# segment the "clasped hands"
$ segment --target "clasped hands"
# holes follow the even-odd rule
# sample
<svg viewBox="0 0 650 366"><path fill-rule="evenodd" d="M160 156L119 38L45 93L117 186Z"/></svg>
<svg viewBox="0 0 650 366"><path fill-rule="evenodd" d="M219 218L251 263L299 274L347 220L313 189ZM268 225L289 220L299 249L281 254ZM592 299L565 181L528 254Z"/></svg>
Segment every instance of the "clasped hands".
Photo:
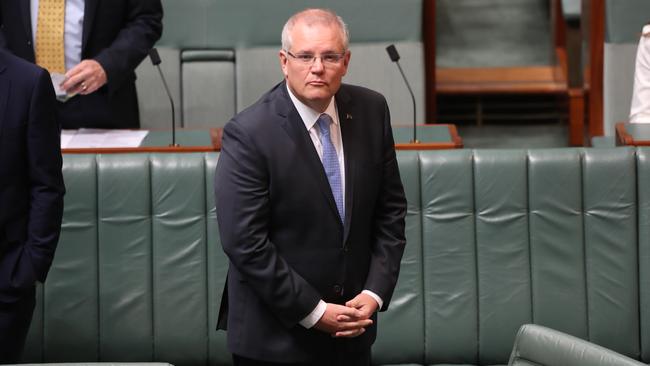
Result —
<svg viewBox="0 0 650 366"><path fill-rule="evenodd" d="M366 327L370 326L373 322L370 318L377 309L378 305L375 299L365 293L360 293L354 298L347 302L345 306L331 303L328 303L324 314L315 325L315 329L331 334L334 337L346 337L350 338L359 336L365 332Z"/></svg>

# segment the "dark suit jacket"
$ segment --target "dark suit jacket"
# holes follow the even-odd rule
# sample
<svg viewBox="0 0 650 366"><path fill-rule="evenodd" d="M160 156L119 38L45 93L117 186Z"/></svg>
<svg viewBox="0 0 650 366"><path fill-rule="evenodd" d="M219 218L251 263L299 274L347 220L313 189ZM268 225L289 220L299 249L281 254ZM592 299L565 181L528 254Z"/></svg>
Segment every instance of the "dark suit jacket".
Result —
<svg viewBox="0 0 650 366"><path fill-rule="evenodd" d="M396 160L387 104L380 94L361 87L342 85L336 96L345 156L346 204L344 225L340 220L324 169L303 122L292 103L283 81L252 106L234 117L224 128L223 145L216 171L215 187L217 215L222 245L230 260L227 286L218 324L223 328L227 316L229 350L238 355L275 362L303 362L331 351L334 342L352 349L370 348L377 332L374 325L360 337L343 340L332 340L331 336L313 329L308 330L297 323L315 308L319 300L341 304L368 288L384 299L384 310L388 306L398 275L400 262L405 243L404 226L406 203Z"/></svg>
<svg viewBox="0 0 650 366"><path fill-rule="evenodd" d="M63 128L93 127L110 128L139 128L139 116L135 86L135 69L162 34L162 8L160 0L85 0L82 46L82 59L94 59L101 64L107 75L107 84L95 92L86 96L78 95L67 102L59 105L60 118ZM30 0L0 1L0 20L2 27L0 34L0 44L4 43L7 48L18 56L31 62L35 60L30 14Z"/></svg>
<svg viewBox="0 0 650 366"><path fill-rule="evenodd" d="M63 207L64 185L62 175L62 162L59 137L60 129L55 120L55 98L49 74L45 71L0 49L0 253L0 304L16 302L24 294L32 293L36 281L44 281L51 263L59 236Z"/></svg>

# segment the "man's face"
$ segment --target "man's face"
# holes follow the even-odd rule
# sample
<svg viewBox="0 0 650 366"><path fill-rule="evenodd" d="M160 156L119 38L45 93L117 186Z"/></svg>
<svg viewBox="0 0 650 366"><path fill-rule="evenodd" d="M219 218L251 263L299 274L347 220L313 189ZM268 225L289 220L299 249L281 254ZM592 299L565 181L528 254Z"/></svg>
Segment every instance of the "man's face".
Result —
<svg viewBox="0 0 650 366"><path fill-rule="evenodd" d="M298 21L294 26L291 32L291 49L280 51L280 60L283 72L289 87L293 93L300 101L319 112L324 112L332 97L338 90L341 84L342 77L346 74L350 58L350 52L345 50L340 29L334 25L314 24L307 26L303 21ZM331 62L331 58L324 61L321 57L317 57L313 62L306 63L300 60L300 56L309 55L317 56L341 54L345 51L345 53L338 62ZM290 52L293 56L289 55L286 51Z"/></svg>

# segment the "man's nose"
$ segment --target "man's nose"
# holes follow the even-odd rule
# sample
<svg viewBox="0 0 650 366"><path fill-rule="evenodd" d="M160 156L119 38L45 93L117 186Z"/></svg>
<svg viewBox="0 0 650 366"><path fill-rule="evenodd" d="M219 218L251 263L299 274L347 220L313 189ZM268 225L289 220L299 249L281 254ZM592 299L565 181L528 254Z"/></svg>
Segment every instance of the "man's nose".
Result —
<svg viewBox="0 0 650 366"><path fill-rule="evenodd" d="M324 66L321 57L315 57L315 58L311 66L311 72L318 73L322 72L324 70Z"/></svg>

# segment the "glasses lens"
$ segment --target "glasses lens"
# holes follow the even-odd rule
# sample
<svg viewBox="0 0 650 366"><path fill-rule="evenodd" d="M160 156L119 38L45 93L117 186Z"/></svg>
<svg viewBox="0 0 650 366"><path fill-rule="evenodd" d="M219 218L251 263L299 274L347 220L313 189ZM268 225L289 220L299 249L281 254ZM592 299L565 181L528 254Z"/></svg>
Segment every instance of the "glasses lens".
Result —
<svg viewBox="0 0 650 366"><path fill-rule="evenodd" d="M341 55L337 54L323 54L321 57L323 61L323 62L330 63L337 63L340 61L341 57Z"/></svg>

